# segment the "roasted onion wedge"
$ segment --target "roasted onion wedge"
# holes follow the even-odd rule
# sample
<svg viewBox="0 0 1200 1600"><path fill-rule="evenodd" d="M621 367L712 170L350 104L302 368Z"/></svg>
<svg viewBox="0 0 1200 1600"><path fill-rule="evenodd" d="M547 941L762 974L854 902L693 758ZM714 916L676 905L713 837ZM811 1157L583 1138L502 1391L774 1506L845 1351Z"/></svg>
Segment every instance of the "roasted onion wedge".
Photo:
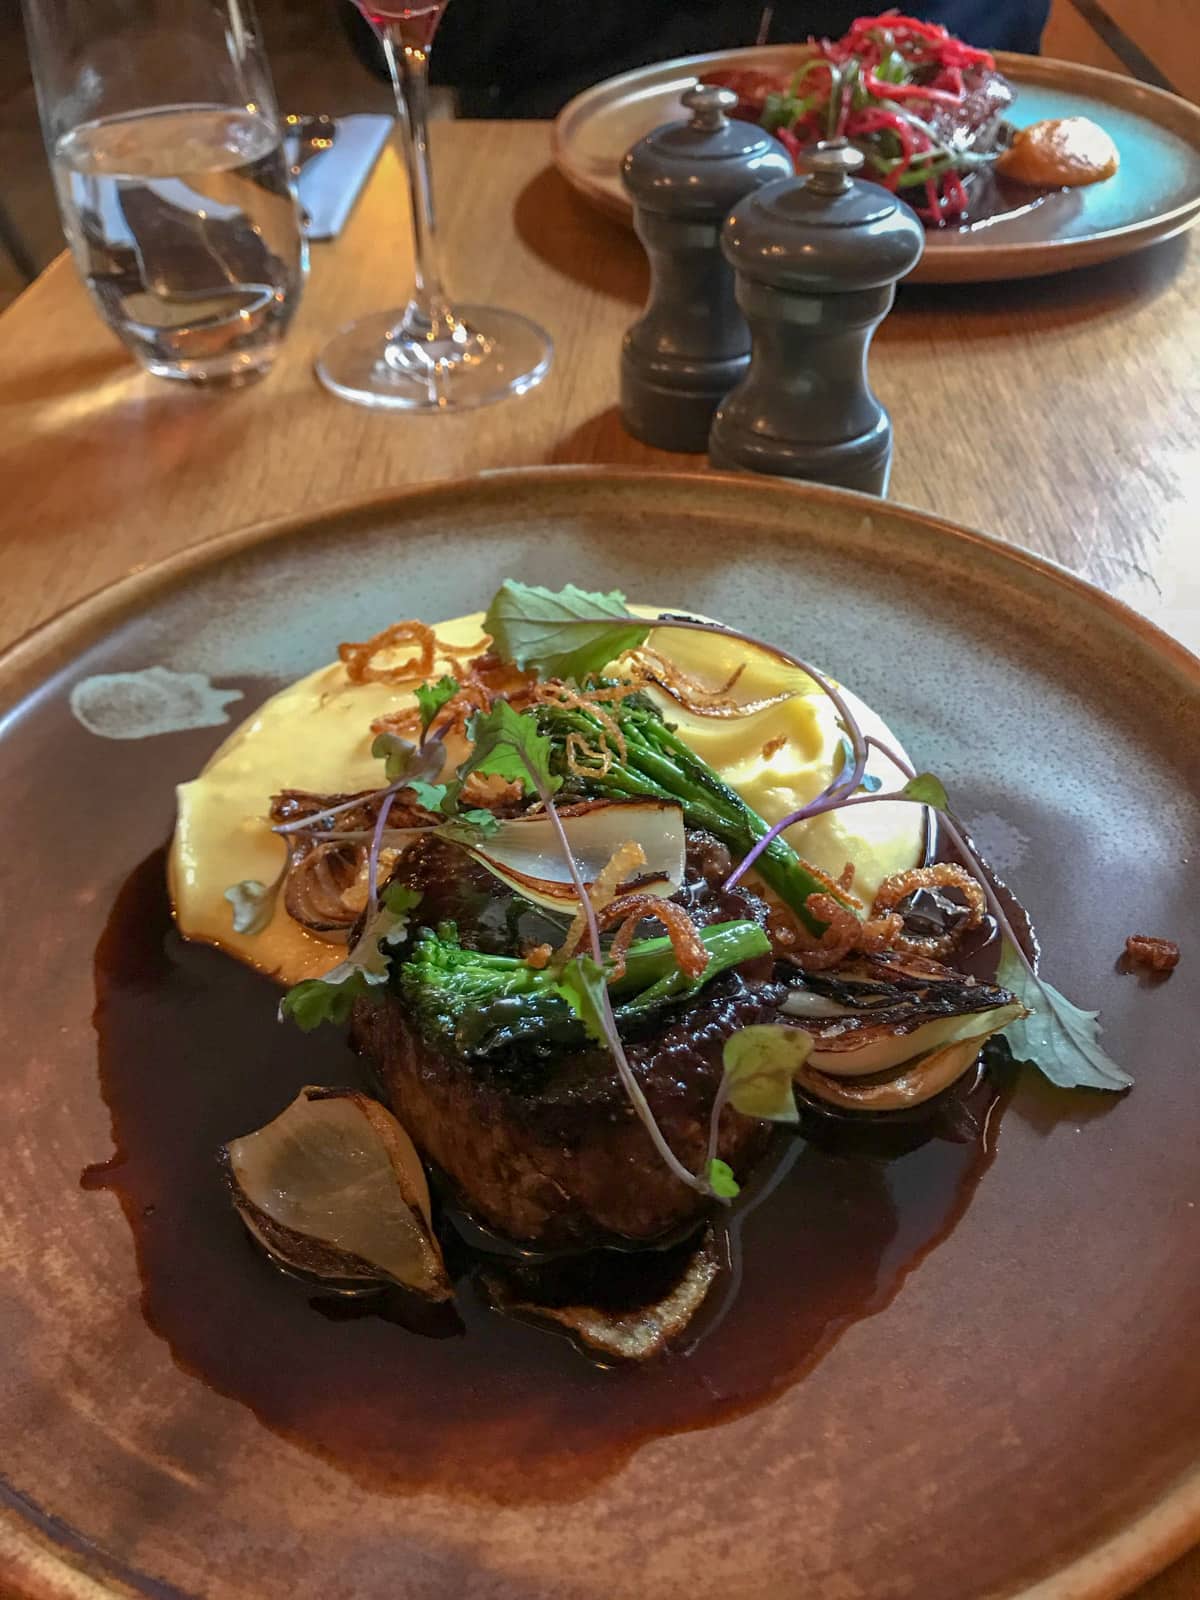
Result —
<svg viewBox="0 0 1200 1600"><path fill-rule="evenodd" d="M939 1095L972 1067L987 1039L1028 1013L1008 990L979 982L924 958L890 953L860 959L828 973L807 973L779 1008L789 1021L755 1027L756 1048L768 1067L774 1055L779 1072L789 1074L802 1094L841 1109L879 1112L907 1109Z"/></svg>
<svg viewBox="0 0 1200 1600"><path fill-rule="evenodd" d="M554 1325L594 1353L612 1360L643 1362L659 1355L684 1332L700 1308L720 1270L721 1259L711 1227L688 1256L675 1283L650 1303L618 1308L579 1303L559 1304L540 1303L532 1297L537 1288L517 1274L499 1268L485 1272L482 1283L494 1307L506 1314L537 1323Z"/></svg>
<svg viewBox="0 0 1200 1600"><path fill-rule="evenodd" d="M820 1101L844 1110L879 1112L905 1110L925 1103L950 1087L968 1072L977 1059L985 1039L977 1037L958 1042L909 1061L892 1074L870 1079L837 1078L815 1070L808 1063L796 1070L795 1080L801 1091Z"/></svg>
<svg viewBox="0 0 1200 1600"><path fill-rule="evenodd" d="M283 1113L259 1130L229 1142L223 1149L234 1201L249 1231L282 1266L304 1275L344 1286L393 1283L431 1300L446 1300L453 1294L439 1247L431 1229L429 1190L419 1158L405 1130L386 1109L367 1096L347 1090L306 1087Z"/></svg>
<svg viewBox="0 0 1200 1600"><path fill-rule="evenodd" d="M944 1091L970 1070L987 1039L1026 1012L1015 999L1007 1006L959 1020L960 1036L924 1053L908 1057L894 1069L872 1075L836 1076L813 1066L819 1052L807 1052L807 1031L795 1025L771 1024L755 1027L757 1051L774 1056L781 1070L787 1072L802 1095L840 1109L873 1112L906 1110L924 1103Z"/></svg>
<svg viewBox="0 0 1200 1600"><path fill-rule="evenodd" d="M979 1049L989 1036L1026 1013L1008 990L983 983L924 958L887 953L850 963L829 973L808 973L781 1005L781 1011L812 1036L815 1045L807 1062L808 1070L839 1078L869 1077L896 1071L914 1058L975 1038Z"/></svg>

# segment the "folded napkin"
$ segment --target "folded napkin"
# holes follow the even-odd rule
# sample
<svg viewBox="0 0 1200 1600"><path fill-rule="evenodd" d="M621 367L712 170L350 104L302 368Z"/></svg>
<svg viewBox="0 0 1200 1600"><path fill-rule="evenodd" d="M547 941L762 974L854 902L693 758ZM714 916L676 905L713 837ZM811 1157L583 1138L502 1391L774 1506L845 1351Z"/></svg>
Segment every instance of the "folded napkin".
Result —
<svg viewBox="0 0 1200 1600"><path fill-rule="evenodd" d="M330 240L338 237L389 136L394 119L385 115L355 114L335 119L331 148L308 155L304 149L304 135L292 135L287 138L288 157L294 164L301 153L306 155L297 182L299 200L308 217L307 235L310 241Z"/></svg>

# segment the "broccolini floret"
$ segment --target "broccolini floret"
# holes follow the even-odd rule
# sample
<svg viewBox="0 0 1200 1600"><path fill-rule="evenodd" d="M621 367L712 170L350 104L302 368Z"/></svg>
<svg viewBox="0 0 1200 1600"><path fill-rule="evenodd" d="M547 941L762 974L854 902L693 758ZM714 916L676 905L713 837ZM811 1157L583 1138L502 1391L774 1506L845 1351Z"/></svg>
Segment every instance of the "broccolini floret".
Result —
<svg viewBox="0 0 1200 1600"><path fill-rule="evenodd" d="M465 1055L486 1055L500 1047L526 1043L584 1044L585 1035L578 1018L561 991L556 967L534 968L520 958L486 954L463 948L452 926L421 930L408 959L400 965L396 979L408 1010L427 1040ZM635 941L628 949L624 974L609 983L617 1028L693 997L707 983L736 965L769 952L770 944L763 930L751 921L732 921L697 930L709 957L708 966L695 980L682 973L668 936Z"/></svg>

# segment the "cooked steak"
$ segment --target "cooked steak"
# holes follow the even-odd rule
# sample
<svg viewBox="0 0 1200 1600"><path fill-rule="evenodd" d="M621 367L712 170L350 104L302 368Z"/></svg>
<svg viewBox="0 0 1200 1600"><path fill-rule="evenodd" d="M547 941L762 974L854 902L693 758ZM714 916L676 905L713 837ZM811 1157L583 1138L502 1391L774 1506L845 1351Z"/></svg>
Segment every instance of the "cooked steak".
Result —
<svg viewBox="0 0 1200 1600"><path fill-rule="evenodd" d="M956 107L932 106L924 118L940 137L950 144L985 152L998 145L1002 121L1016 97L1012 84L998 71L971 69L964 72L964 98Z"/></svg>
<svg viewBox="0 0 1200 1600"><path fill-rule="evenodd" d="M355 1042L377 1067L385 1097L422 1152L445 1173L466 1210L489 1227L517 1240L549 1247L585 1246L616 1239L650 1241L672 1232L705 1209L703 1198L672 1175L637 1118L607 1052L597 1046L473 1057L458 1054L422 1035L401 998L390 993L357 1003L353 1026ZM774 1019L782 994L766 958L714 979L691 1004L655 1018L626 1044L629 1063L671 1148L689 1171L705 1165L711 1108L722 1077L722 1049L727 1036L740 1027ZM437 840L424 840L404 854L396 876L422 889L421 921L431 927L452 918L464 943L485 950L504 940L511 953L514 923L492 877ZM766 916L761 899L746 891L721 892L712 882L728 859L716 841L698 835L689 840L689 881L681 897L697 922ZM771 1128L727 1109L721 1116L718 1155L742 1177L764 1150Z"/></svg>

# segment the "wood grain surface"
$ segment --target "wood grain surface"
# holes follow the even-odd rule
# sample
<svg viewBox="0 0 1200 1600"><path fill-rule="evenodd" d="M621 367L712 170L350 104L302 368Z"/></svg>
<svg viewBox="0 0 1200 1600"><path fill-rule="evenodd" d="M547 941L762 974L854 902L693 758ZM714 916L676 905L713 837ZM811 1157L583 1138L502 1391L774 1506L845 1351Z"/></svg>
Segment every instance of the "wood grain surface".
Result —
<svg viewBox="0 0 1200 1600"><path fill-rule="evenodd" d="M410 268L400 163L388 152L338 244L316 247L303 305L274 373L240 393L209 393L143 376L97 318L67 259L58 261L0 320L0 642L8 641L87 593L172 551L247 523L318 508L398 484L526 463L585 462L704 468L703 459L668 455L638 444L623 433L616 410L619 338L645 297L647 272L635 239L579 202L548 165L548 130L543 124L438 124L434 136L446 257L460 298L507 304L537 318L554 333L557 360L549 380L530 396L463 417L386 417L336 402L316 384L311 363L324 338L347 319L405 297ZM1200 241L1184 237L1110 266L1019 284L907 289L876 342L872 376L897 425L892 495L1049 555L1140 609L1192 647L1200 649ZM1200 1592L1200 1556L1150 1584L1138 1600L1193 1600Z"/></svg>
<svg viewBox="0 0 1200 1600"><path fill-rule="evenodd" d="M1102 0L1102 9L1123 33L1148 56L1179 93L1193 100L1200 100L1200 13L1193 0Z"/></svg>
<svg viewBox="0 0 1200 1600"><path fill-rule="evenodd" d="M322 506L399 483L523 463L575 461L704 467L703 460L657 452L626 437L616 413L618 340L644 298L647 274L637 241L575 199L547 165L548 130L540 124L440 124L435 131L442 220L453 283L462 298L505 303L539 318L554 334L558 354L550 379L527 398L452 418L380 416L333 400L312 377L312 361L323 340L342 322L404 296L410 272L399 161L389 152L337 245L316 246L304 302L275 372L240 393L208 393L142 375L96 317L67 260L58 261L0 320L0 545L9 579L0 595L0 636L12 637L94 588L171 550L245 523ZM1014 540L1055 558L1138 607L1194 646L1200 643L1200 558L1194 537L1200 493L1200 244L1185 237L1105 267L1014 285L909 288L876 340L872 378L895 419L897 447L892 496Z"/></svg>

